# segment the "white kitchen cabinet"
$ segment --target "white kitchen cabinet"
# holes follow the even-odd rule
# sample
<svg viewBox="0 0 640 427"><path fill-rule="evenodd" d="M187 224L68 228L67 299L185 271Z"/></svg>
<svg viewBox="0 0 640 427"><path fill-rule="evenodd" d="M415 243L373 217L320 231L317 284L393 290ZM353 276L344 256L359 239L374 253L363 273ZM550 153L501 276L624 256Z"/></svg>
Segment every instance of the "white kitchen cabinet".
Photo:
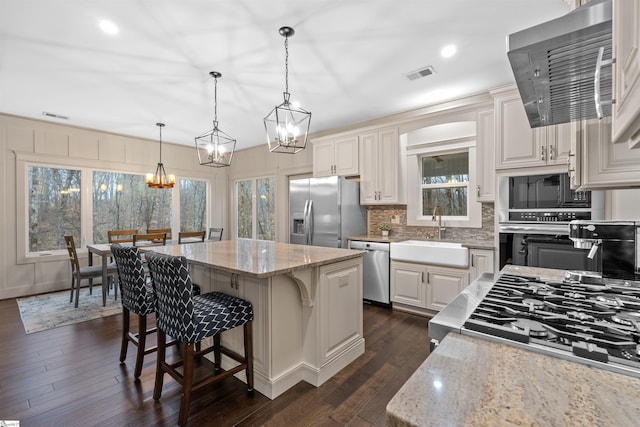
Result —
<svg viewBox="0 0 640 427"><path fill-rule="evenodd" d="M494 251L485 249L470 249L469 253L470 258L469 279L471 283L478 277L484 273L494 273Z"/></svg>
<svg viewBox="0 0 640 427"><path fill-rule="evenodd" d="M399 261L392 261L390 270L391 274L391 301L408 305L420 308L426 308L427 304L426 289L424 279L426 272L426 266L422 264L411 263Z"/></svg>
<svg viewBox="0 0 640 427"><path fill-rule="evenodd" d="M360 134L360 180L361 204L371 205L380 204L404 204L404 195L402 191L403 181L401 177L399 137L397 127L390 127Z"/></svg>
<svg viewBox="0 0 640 427"><path fill-rule="evenodd" d="M440 311L454 299L468 284L469 275L467 269L460 269L441 267L427 266L426 285L427 295L426 308L436 311Z"/></svg>
<svg viewBox="0 0 640 427"><path fill-rule="evenodd" d="M496 169L503 169L566 164L571 147L572 136L570 123L560 125L531 128L518 91L514 88L493 91L496 129L496 146L497 152Z"/></svg>
<svg viewBox="0 0 640 427"><path fill-rule="evenodd" d="M399 261L391 261L391 302L401 304L410 310L426 313L440 310L454 299L469 283L469 273L467 269L461 269L435 266L424 264Z"/></svg>
<svg viewBox="0 0 640 427"><path fill-rule="evenodd" d="M613 45L615 62L614 67L614 94L615 102L613 106L612 138L614 143L622 142L632 148L640 148L640 13L640 3L636 1L616 0L613 4Z"/></svg>
<svg viewBox="0 0 640 427"><path fill-rule="evenodd" d="M493 202L495 199L495 189L496 185L495 176L495 116L493 109L478 112L477 117L477 158L476 163L477 197L477 201L484 202Z"/></svg>
<svg viewBox="0 0 640 427"><path fill-rule="evenodd" d="M354 135L326 141L313 142L313 176L318 177L331 176L335 175L340 176L359 175L358 135Z"/></svg>
<svg viewBox="0 0 640 427"><path fill-rule="evenodd" d="M640 150L629 150L627 144L615 144L611 142L611 117L600 119L594 119L582 122L575 158L575 172L579 177L578 184L575 189L581 190L625 188L640 187Z"/></svg>

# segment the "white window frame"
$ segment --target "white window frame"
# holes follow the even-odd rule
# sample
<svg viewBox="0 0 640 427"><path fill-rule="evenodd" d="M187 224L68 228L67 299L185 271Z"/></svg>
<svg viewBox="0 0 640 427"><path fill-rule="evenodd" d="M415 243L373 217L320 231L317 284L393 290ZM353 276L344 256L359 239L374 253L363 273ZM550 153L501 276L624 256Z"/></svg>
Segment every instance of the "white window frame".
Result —
<svg viewBox="0 0 640 427"><path fill-rule="evenodd" d="M256 240L264 240L256 238L257 232L257 180L272 178L274 185L276 202L274 205L274 210L273 214L277 217L277 176L270 174L268 175L264 175L239 178L233 180L232 188L233 200L233 210L234 214L233 223L233 228L234 232L233 235L237 240L238 238L238 215L237 184L244 181L252 181L253 185L253 189L251 197L252 203L252 229L251 233L252 235L251 239ZM278 237L277 229L278 227L278 221L275 222L274 239L264 241L271 241L276 242Z"/></svg>
<svg viewBox="0 0 640 427"><path fill-rule="evenodd" d="M476 192L470 190L476 188L477 178L477 155L475 129L475 122L463 122L464 124L454 131L461 135L457 138L443 139L442 134L451 133L451 124L445 126L434 126L438 131L438 138L430 139L423 134L411 141L411 135L405 134L401 136L402 144L406 146L407 162L407 226L419 226L434 227L438 226L438 221L433 221L431 215L422 215L422 188L421 159L426 156L433 156L467 152L469 157L469 176L467 198L468 208L466 217L442 215L442 226L447 227L482 228L482 204L478 201Z"/></svg>

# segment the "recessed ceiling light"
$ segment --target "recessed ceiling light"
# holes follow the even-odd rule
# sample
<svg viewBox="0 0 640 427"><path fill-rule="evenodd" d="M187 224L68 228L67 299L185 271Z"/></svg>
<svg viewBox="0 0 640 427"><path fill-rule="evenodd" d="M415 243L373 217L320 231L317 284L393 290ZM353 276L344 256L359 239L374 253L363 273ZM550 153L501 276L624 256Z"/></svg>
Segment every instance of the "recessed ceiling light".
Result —
<svg viewBox="0 0 640 427"><path fill-rule="evenodd" d="M107 20L100 20L99 25L102 31L108 34L113 35L117 34L119 30L117 26L112 22Z"/></svg>
<svg viewBox="0 0 640 427"><path fill-rule="evenodd" d="M443 47L441 51L441 56L445 58L447 58L453 56L456 52L457 49L455 45L448 45L444 47Z"/></svg>

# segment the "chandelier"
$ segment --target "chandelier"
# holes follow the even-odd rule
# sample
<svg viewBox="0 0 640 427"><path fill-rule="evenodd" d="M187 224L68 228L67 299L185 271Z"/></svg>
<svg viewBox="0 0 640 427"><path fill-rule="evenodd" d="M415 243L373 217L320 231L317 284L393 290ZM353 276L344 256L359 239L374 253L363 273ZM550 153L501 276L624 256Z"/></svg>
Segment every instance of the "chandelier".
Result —
<svg viewBox="0 0 640 427"><path fill-rule="evenodd" d="M213 129L195 138L195 142L200 165L215 167L221 167L230 166L236 143L237 141L218 128L217 111L217 79L221 77L221 73L212 70L209 74L214 78L214 112Z"/></svg>
<svg viewBox="0 0 640 427"><path fill-rule="evenodd" d="M160 135L159 141L160 145L160 156L159 161L156 168L155 174L150 173L146 175L146 181L149 188L165 189L169 188L173 188L175 181L175 176L166 174L162 161L162 128L166 125L163 123L155 123L159 127Z"/></svg>
<svg viewBox="0 0 640 427"><path fill-rule="evenodd" d="M273 109L264 119L264 124L267 136L269 151L274 152L294 154L305 149L310 125L311 113L295 105L290 102L290 95L288 87L288 38L294 35L294 29L290 27L280 27L279 34L285 38L285 81L284 102Z"/></svg>

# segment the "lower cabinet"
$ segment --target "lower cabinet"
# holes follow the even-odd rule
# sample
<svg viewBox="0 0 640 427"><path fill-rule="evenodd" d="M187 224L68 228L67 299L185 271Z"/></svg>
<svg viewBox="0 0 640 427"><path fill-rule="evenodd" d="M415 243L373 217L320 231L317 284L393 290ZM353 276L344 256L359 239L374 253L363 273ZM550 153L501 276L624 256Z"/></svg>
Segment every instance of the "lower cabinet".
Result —
<svg viewBox="0 0 640 427"><path fill-rule="evenodd" d="M494 273L494 251L485 249L470 249L470 267L469 271L470 277L470 283L480 276L484 273Z"/></svg>
<svg viewBox="0 0 640 427"><path fill-rule="evenodd" d="M424 310L415 310L419 312L439 311L456 297L469 283L469 273L467 269L462 269L443 267L399 261L391 261L391 302L408 306L407 309L415 308Z"/></svg>

